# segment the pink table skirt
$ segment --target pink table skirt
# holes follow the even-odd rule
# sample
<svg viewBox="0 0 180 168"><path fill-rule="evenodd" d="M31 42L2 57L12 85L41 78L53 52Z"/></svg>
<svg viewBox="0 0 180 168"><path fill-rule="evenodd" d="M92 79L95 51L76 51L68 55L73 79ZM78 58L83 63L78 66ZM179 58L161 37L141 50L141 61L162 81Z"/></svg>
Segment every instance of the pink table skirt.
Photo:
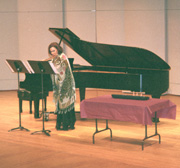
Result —
<svg viewBox="0 0 180 168"><path fill-rule="evenodd" d="M148 100L142 100L120 99L116 99L111 97L113 96L109 95L105 95L107 96L102 96L84 100L81 102L80 107L81 118L98 119L106 119L111 120L126 121L138 123L145 125L152 125L152 116L153 118L156 111L157 113L157 118L161 118L176 119L176 105L169 100L163 99L159 99L151 98Z"/></svg>

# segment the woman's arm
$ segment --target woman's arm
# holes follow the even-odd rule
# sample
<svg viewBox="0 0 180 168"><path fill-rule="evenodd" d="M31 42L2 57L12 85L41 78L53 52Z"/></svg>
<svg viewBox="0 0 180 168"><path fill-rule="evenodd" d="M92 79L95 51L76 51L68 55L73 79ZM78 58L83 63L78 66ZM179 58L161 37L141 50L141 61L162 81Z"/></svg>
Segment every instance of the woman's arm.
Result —
<svg viewBox="0 0 180 168"><path fill-rule="evenodd" d="M51 56L48 58L41 61L49 61L54 59L58 56Z"/></svg>
<svg viewBox="0 0 180 168"><path fill-rule="evenodd" d="M45 59L41 60L43 61L48 61L52 60L52 57Z"/></svg>

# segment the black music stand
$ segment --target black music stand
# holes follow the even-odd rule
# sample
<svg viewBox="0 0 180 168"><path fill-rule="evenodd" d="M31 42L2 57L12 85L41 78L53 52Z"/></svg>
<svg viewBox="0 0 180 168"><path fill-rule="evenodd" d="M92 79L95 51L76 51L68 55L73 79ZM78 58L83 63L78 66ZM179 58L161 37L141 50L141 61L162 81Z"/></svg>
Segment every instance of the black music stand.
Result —
<svg viewBox="0 0 180 168"><path fill-rule="evenodd" d="M57 71L53 65L54 64L52 64L47 61L32 61L28 60L27 62L32 72L35 73L41 74L42 94L42 114L43 118L42 123L43 121L43 127L41 131L36 131L30 134L40 133L39 132L45 133L45 135L50 136L49 132L52 132L49 130L45 130L44 121L45 121L44 112L43 94L44 92L43 79L43 75L46 74L53 74L57 73Z"/></svg>
<svg viewBox="0 0 180 168"><path fill-rule="evenodd" d="M30 71L28 70L23 62L19 60L12 60L6 59L6 62L9 67L10 68L12 72L17 72L18 76L18 96L19 94L20 87L19 82L20 84L19 80L20 82L19 77L19 73L30 73ZM15 128L12 129L7 132L9 132L17 129L29 131L28 129L21 126L21 118L20 103L19 105L19 127Z"/></svg>

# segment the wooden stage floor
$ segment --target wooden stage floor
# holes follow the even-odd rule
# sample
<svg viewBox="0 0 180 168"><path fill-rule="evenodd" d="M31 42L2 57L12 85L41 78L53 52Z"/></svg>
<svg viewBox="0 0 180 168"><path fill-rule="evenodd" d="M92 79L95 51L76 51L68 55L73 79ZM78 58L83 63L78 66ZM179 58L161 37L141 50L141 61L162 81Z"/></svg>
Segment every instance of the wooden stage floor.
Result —
<svg viewBox="0 0 180 168"><path fill-rule="evenodd" d="M161 144L158 143L158 136L145 141L145 147L143 152L141 149L141 141L144 137L144 126L139 124L131 123L127 122L109 121L109 125L113 133L113 138L110 142L109 130L96 135L96 143L92 144L92 135L95 130L95 124L94 120L81 120L79 113L76 114L77 120L75 127L75 130L63 131L58 131L55 129L56 115L51 114L49 117L49 121L45 122L45 129L51 130L50 136L40 133L31 135L32 132L42 130L42 118L38 119L34 119L34 115L29 113L29 103L26 101L23 102L22 126L30 130L30 132L17 130L10 132L8 130L19 126L18 104L17 91L1 91L0 94L0 151L0 168L80 168L131 168L180 168L180 96L167 95L160 98L165 99L169 99L177 105L177 115L176 120L164 119L160 119L158 126L158 131L161 135ZM89 91L86 94L88 98L106 94L111 94L111 91ZM54 105L52 101L52 93L49 94L47 106L47 111L54 111ZM148 134L154 134L154 125L148 127ZM102 119L99 124L100 129L105 127L105 123ZM79 111L79 98L77 93L77 101L76 110Z"/></svg>

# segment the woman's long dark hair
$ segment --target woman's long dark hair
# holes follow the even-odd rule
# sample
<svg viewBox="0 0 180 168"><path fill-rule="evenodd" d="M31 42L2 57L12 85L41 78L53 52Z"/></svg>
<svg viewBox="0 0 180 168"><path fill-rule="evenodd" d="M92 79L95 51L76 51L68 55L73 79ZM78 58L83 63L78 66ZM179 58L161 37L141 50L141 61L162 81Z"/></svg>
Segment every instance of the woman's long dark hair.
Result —
<svg viewBox="0 0 180 168"><path fill-rule="evenodd" d="M51 55L50 47L51 49L51 47L55 47L58 51L59 56L63 51L62 47L56 42L52 42L48 47L48 54Z"/></svg>

